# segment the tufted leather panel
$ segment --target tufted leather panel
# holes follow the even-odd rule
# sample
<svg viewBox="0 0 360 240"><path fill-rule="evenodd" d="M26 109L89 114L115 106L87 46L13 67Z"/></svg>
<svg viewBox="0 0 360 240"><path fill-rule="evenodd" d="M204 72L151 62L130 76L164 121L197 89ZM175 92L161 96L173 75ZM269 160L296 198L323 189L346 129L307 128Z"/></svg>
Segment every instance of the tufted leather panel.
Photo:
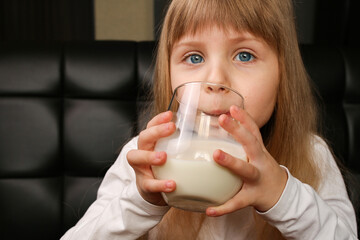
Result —
<svg viewBox="0 0 360 240"><path fill-rule="evenodd" d="M101 42L101 44L94 42L85 42L87 43L67 44L65 51L65 60L64 64L65 92L66 96L94 98L96 97L105 98L114 98L134 100L133 96L137 93L136 85L137 87L136 78L136 46L134 42L122 42L122 45L115 42Z"/></svg>
<svg viewBox="0 0 360 240"><path fill-rule="evenodd" d="M136 133L140 133L138 132L145 127L147 123L150 119L151 114L150 110L149 105L151 101L151 96L150 92L153 86L152 83L152 78L154 73L153 69L154 69L156 54L156 43L153 41L147 41L138 43L137 51L138 59L141 61L138 61L138 78L139 82L137 106L137 113L138 111L137 120L137 126Z"/></svg>
<svg viewBox="0 0 360 240"><path fill-rule="evenodd" d="M21 44L7 43L2 43L0 50L0 73L1 79L0 94L3 95L36 95L34 96L58 95L60 90L61 66L61 46L52 44L28 43Z"/></svg>
<svg viewBox="0 0 360 240"><path fill-rule="evenodd" d="M329 46L305 45L301 49L305 66L313 82L318 94L318 102L322 108L321 119L323 123L321 131L332 147L336 156L344 166L343 174L346 181L350 197L355 207L359 226L360 208L360 163L359 159L360 149L360 61L358 57L360 53L360 48L345 48L341 49ZM358 233L360 231L358 226Z"/></svg>
<svg viewBox="0 0 360 240"><path fill-rule="evenodd" d="M75 224L94 200L103 175L115 160L121 147L134 135L136 127L136 102L138 85L137 42L87 42L85 43L48 44L33 43L23 44L1 44L0 49L0 189L1 193L0 206L2 213L0 220L0 239L58 239L71 226Z"/></svg>
<svg viewBox="0 0 360 240"><path fill-rule="evenodd" d="M360 90L360 59L359 61L360 47L356 48L347 48L343 51L346 73L346 89L344 99L344 107L346 114L347 118L348 132L349 136L348 141L348 158L347 167L353 170L356 174L356 179L354 179L356 187L352 188L352 189L356 190L356 196L354 196L354 201L357 200L358 226L360 221L360 186L360 162L359 158L360 154Z"/></svg>
<svg viewBox="0 0 360 240"><path fill-rule="evenodd" d="M35 176L42 177L52 176L61 172L60 149L59 143L60 131L59 125L60 115L59 107L61 106L58 100L54 99L25 98L3 97L0 102L0 121L1 125L0 130L0 158L0 174L4 177L11 177L16 176L31 177Z"/></svg>
<svg viewBox="0 0 360 240"><path fill-rule="evenodd" d="M144 126L150 113L141 113L149 107L148 93L152 85L153 64L156 42L101 41L78 43L54 44L25 43L0 43L0 212L0 239L59 239L64 232L78 221L96 197L96 192L106 171L115 160L121 147ZM305 45L301 48L306 67L319 93L319 101L322 101L324 125L323 130L338 157L350 170L352 178L347 178L350 195L354 203L359 198L360 184L360 162L358 158L360 142L360 62L358 58L360 52L357 48L339 49L328 46Z"/></svg>
<svg viewBox="0 0 360 240"><path fill-rule="evenodd" d="M347 154L348 138L345 113L341 103L344 96L345 84L345 70L344 63L341 51L336 48L332 48L324 46L310 45L303 45L301 48L304 63L309 75L316 90L315 94L318 98L318 102L323 110L320 114L323 124L321 127L323 134L330 140L330 144L339 158L345 158L346 160ZM332 141L336 139L336 142Z"/></svg>

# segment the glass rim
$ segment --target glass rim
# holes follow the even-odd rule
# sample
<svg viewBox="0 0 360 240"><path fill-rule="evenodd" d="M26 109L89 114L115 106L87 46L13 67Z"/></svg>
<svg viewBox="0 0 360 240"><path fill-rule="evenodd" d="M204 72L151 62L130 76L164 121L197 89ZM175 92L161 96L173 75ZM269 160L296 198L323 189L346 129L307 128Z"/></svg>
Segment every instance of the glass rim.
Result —
<svg viewBox="0 0 360 240"><path fill-rule="evenodd" d="M181 84L175 88L172 94L172 96L169 105L168 110L170 110L170 106L171 106L173 101L176 97L176 93L179 88L189 85L199 84L203 85L220 86L220 87L225 89L229 91L234 93L240 97L242 101L241 102L241 107L244 108L244 98L239 92L234 89L229 87L222 84L209 82L199 81L190 81L192 82L188 82Z"/></svg>

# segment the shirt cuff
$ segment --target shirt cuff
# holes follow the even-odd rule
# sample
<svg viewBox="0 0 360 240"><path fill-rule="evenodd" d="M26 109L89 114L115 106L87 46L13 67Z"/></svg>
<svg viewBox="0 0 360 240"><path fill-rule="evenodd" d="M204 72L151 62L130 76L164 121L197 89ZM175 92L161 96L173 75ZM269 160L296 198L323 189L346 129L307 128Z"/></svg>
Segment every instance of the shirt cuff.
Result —
<svg viewBox="0 0 360 240"><path fill-rule="evenodd" d="M284 166L280 165L280 166L286 170L288 178L284 189L278 201L273 207L268 210L264 212L256 211L258 214L265 218L268 222L275 221L281 219L291 206L292 202L290 201L289 201L296 191L296 185L294 177L290 174L289 170Z"/></svg>

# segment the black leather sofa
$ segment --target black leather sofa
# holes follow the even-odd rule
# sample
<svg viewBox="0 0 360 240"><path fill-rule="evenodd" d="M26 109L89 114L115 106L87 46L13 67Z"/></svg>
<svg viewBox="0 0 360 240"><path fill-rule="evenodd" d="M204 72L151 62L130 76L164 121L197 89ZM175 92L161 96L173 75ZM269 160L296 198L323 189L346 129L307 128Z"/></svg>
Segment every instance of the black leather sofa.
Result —
<svg viewBox="0 0 360 240"><path fill-rule="evenodd" d="M155 42L96 41L92 42L47 44L33 43L0 43L0 239L59 239L64 232L78 221L91 203L95 200L97 189L106 171L115 160L122 145L138 132L145 121L141 114L141 109L146 108L148 102L146 97L151 85L153 55ZM360 169L360 48L342 49L330 46L303 45L301 48L305 64L321 96L324 112L324 133L329 139L335 150L336 154L348 170L344 175L348 184L350 195L359 216Z"/></svg>

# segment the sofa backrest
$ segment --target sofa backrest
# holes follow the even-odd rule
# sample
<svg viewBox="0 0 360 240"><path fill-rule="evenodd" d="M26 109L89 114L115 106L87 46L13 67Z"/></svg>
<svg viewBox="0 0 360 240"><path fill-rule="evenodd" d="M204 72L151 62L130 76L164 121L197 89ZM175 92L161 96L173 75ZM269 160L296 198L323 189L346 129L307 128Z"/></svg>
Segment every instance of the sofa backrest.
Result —
<svg viewBox="0 0 360 240"><path fill-rule="evenodd" d="M146 121L141 116L142 110L148 106L147 93L151 87L153 57L155 52L155 42L107 41L49 44L33 43L0 43L0 50L0 235L0 239L59 239L62 234L79 220L89 206L95 199L97 190L106 171L115 160L122 146L133 136L137 134ZM360 49L338 49L328 46L301 46L305 64L324 101L325 121L324 131L339 158L354 174L354 180L349 185L354 203L360 188L360 101Z"/></svg>
<svg viewBox="0 0 360 240"><path fill-rule="evenodd" d="M346 181L349 195L353 203L357 215L358 231L360 233L359 225L360 209L360 158L359 160L360 149L360 60L357 55L360 54L360 48L350 47L345 47L340 49L329 45L302 45L301 50L305 66L317 92L318 96L322 126L321 132L327 140L339 162L345 181Z"/></svg>

